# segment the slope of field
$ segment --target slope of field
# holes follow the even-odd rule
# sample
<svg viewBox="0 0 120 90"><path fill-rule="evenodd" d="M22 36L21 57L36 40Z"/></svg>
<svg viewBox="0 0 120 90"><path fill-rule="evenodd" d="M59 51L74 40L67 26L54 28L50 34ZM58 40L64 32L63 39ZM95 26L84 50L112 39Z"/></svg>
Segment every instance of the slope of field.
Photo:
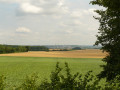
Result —
<svg viewBox="0 0 120 90"><path fill-rule="evenodd" d="M7 57L1 56L0 59L0 75L2 74L6 76L7 79L6 80L7 82L10 86L17 85L23 81L24 78L25 80L26 75L30 75L34 73L38 73L39 78L40 76L40 81L44 79L45 78L49 78L50 72L54 70L55 69L55 65L58 61L60 62L60 66L63 67L64 67L64 62L68 62L69 65L71 69L72 73L79 72L83 74L90 70L93 70L93 74L95 74L95 75L99 73L102 69L101 70L100 65L105 64L100 60L102 59L94 59L86 58L88 59L84 58L83 59L81 58L49 58L33 57Z"/></svg>
<svg viewBox="0 0 120 90"><path fill-rule="evenodd" d="M34 57L58 57L73 58L104 58L106 55L106 53L104 53L100 50L96 49L88 49L86 50L82 50L68 51L48 51L50 52L43 51L31 52L19 53L5 54L0 54L0 56L19 56Z"/></svg>

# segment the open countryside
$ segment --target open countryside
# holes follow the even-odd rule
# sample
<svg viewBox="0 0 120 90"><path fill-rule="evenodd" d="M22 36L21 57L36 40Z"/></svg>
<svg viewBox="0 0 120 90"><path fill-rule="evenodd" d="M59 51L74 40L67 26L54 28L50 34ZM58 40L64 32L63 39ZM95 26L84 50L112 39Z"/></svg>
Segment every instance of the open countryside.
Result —
<svg viewBox="0 0 120 90"><path fill-rule="evenodd" d="M60 62L60 66L63 68L64 67L64 63L67 62L69 65L71 69L72 73L73 74L77 72L79 72L82 74L84 74L89 71L92 70L94 75L96 75L100 73L101 70L102 72L102 68L100 68L100 65L103 65L102 58L104 58L105 57L107 53L103 53L101 50L97 49L84 49L86 50L81 50L63 51L48 51L50 52L44 51L32 51L26 52L16 53L0 54L0 68L1 66L0 73L1 73L7 77L6 79L9 86L13 87L14 85L18 86L19 85L23 82L27 75L32 75L33 73L37 73L39 77L39 81L41 81L45 79L45 78L49 79L51 72L55 70L55 66L57 62ZM64 73L63 71L62 73Z"/></svg>
<svg viewBox="0 0 120 90"><path fill-rule="evenodd" d="M71 70L71 73L74 74L77 72L79 72L84 75L85 74L89 71L91 71L92 69L93 73L91 74L95 75L99 74L101 70L103 69L99 67L105 63L103 63L101 58L64 58L56 57L52 58L48 57L44 58L40 57L32 57L10 56L0 56L0 74L4 75L6 78L6 82L8 87L11 88L15 86L17 86L17 87L23 83L26 78L26 76L30 76L34 73L36 73L37 74L39 78L38 81L43 81L45 79L50 79L50 76L51 72L55 70L55 66L57 62L59 62L61 67L63 68L65 67L64 63L66 62L68 63ZM64 74L65 73L65 69L63 69L62 73Z"/></svg>
<svg viewBox="0 0 120 90"><path fill-rule="evenodd" d="M0 90L120 90L120 0L0 0L0 47Z"/></svg>

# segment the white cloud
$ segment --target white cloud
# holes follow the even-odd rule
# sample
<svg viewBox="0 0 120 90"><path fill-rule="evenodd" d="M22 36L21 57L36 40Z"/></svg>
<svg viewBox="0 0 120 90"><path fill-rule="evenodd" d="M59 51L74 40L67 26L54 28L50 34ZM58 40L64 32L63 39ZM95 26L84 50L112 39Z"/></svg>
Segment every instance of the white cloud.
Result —
<svg viewBox="0 0 120 90"><path fill-rule="evenodd" d="M66 30L66 33L71 34L75 31L71 29L68 30Z"/></svg>
<svg viewBox="0 0 120 90"><path fill-rule="evenodd" d="M83 10L83 13L90 15L90 14L93 15L98 15L93 11L97 10L93 8L89 8L91 9Z"/></svg>
<svg viewBox="0 0 120 90"><path fill-rule="evenodd" d="M0 0L0 2L11 3L21 3L26 2L30 2L32 0Z"/></svg>
<svg viewBox="0 0 120 90"><path fill-rule="evenodd" d="M80 20L72 19L67 20L69 19L66 20L68 21L61 22L60 25L64 27L74 27L83 25L83 24Z"/></svg>
<svg viewBox="0 0 120 90"><path fill-rule="evenodd" d="M93 11L97 9L91 8L87 9L82 9L71 11L70 17L71 16L73 18L82 18L87 15L98 15Z"/></svg>
<svg viewBox="0 0 120 90"><path fill-rule="evenodd" d="M82 14L84 14L79 10L71 12L70 16L71 14L71 17L76 18L82 18Z"/></svg>
<svg viewBox="0 0 120 90"><path fill-rule="evenodd" d="M68 8L65 4L65 0L0 0L0 2L11 3L17 3L18 4L18 8L17 11L18 9L17 13L21 15L37 14L51 15L54 14L63 14L68 13Z"/></svg>
<svg viewBox="0 0 120 90"><path fill-rule="evenodd" d="M16 30L16 32L21 33L27 33L31 32L31 30L25 27L18 27Z"/></svg>
<svg viewBox="0 0 120 90"><path fill-rule="evenodd" d="M54 44L57 42L61 43L64 41L65 44L89 44L89 42L94 42L94 38L91 38L93 39L87 41L87 38L92 37L89 35L95 35L98 27L98 23L94 22L93 15L95 15L94 11L93 13L95 7L91 8L93 7L85 6L84 8L79 5L77 7L78 1L81 3L85 1L85 0L40 0L0 0L0 2L10 3L9 4L11 5L5 4L2 5L6 5L5 8L9 8L8 9L4 9L1 13L4 14L4 15L0 17L0 19L8 17L6 20L1 20L1 22L0 23L3 28L2 30L9 32L9 34L5 36L7 37L6 40L9 40L10 35L13 33L16 35L11 38L15 38L14 39L12 42L16 43L21 44L25 43L28 44L27 42L31 42L32 43L30 44L35 43L31 41L36 41L35 45L36 44ZM12 22L14 25L9 24L9 27L6 23L10 21L12 21ZM7 11L10 10L10 11L9 15L3 12L4 10L6 10L5 12L9 12ZM16 17L15 14L17 15L22 17ZM27 26L25 27L17 27L19 26ZM79 41L79 40L83 40L84 41ZM14 21L11 20L15 19L14 20ZM11 27L12 29L9 28ZM30 28L25 28L28 27ZM2 38L1 34L0 35ZM81 39L76 39L79 38ZM21 41L23 42L18 42ZM13 8L12 6L13 4ZM25 39L26 37L26 41Z"/></svg>
<svg viewBox="0 0 120 90"><path fill-rule="evenodd" d="M29 3L22 3L20 7L20 9L26 13L39 13L43 11L43 9L34 5L33 5Z"/></svg>
<svg viewBox="0 0 120 90"><path fill-rule="evenodd" d="M59 0L58 2L58 6L60 6L60 7L64 5L64 0Z"/></svg>

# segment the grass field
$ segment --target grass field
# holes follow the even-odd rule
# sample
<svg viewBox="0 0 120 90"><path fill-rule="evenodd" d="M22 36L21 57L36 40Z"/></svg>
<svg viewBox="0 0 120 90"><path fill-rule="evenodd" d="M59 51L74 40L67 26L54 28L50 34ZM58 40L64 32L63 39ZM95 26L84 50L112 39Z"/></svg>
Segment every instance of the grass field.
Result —
<svg viewBox="0 0 120 90"><path fill-rule="evenodd" d="M38 73L38 74L40 78L40 80L43 80L43 78L49 78L50 73L53 69L54 70L56 62L60 62L61 67L65 66L64 65L64 62L68 62L69 65L71 69L72 73L79 72L83 73L83 74L90 70L93 70L93 74L98 74L102 69L101 70L100 65L105 64L100 60L102 59L96 58L98 59L88 58L50 58L34 57L15 57L1 56L0 59L0 74L4 74L7 78L7 80L6 80L9 85L16 85L23 81L23 80L26 76L27 75L31 75L33 73Z"/></svg>

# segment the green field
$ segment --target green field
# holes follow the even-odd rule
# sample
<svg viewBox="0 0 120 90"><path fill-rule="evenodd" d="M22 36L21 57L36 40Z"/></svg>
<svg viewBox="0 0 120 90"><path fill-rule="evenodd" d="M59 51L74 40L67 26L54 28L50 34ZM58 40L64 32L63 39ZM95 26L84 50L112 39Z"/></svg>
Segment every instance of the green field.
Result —
<svg viewBox="0 0 120 90"><path fill-rule="evenodd" d="M83 74L90 70L93 70L93 74L95 74L95 75L99 73L102 69L101 70L100 65L105 64L100 60L102 59L87 59L83 58L85 59L79 58L49 58L33 57L0 57L0 74L1 74L5 75L7 79L6 78L6 82L10 85L16 85L22 82L23 80L26 76L27 75L31 75L33 73L38 73L39 77L40 77L40 81L44 79L45 78L49 78L50 74L50 72L54 70L55 68L55 66L56 62L60 62L60 66L63 67L64 67L64 62L68 62L69 66L71 69L72 73L79 72L81 72Z"/></svg>

